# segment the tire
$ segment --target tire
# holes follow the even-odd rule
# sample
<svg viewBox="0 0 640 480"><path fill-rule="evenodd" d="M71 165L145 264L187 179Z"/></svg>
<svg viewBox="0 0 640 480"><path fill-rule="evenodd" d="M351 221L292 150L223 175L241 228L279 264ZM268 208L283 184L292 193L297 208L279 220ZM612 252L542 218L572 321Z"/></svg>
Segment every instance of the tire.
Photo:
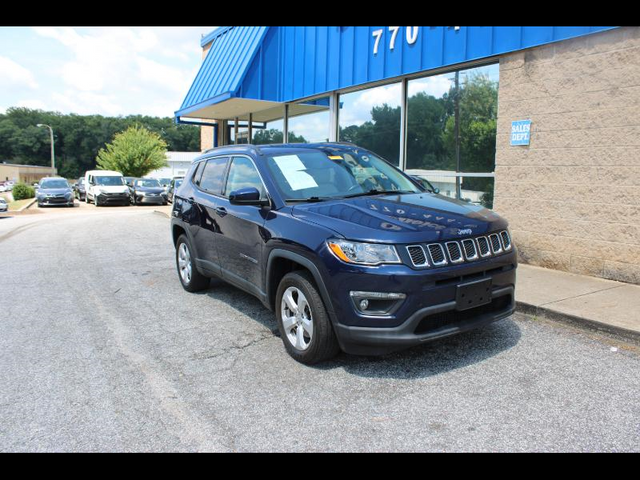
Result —
<svg viewBox="0 0 640 480"><path fill-rule="evenodd" d="M183 234L178 239L176 245L176 265L179 278L183 288L189 292L197 292L208 288L211 279L199 273L194 263L193 251L187 237Z"/></svg>
<svg viewBox="0 0 640 480"><path fill-rule="evenodd" d="M282 279L277 290L275 308L279 331L286 350L298 362L309 365L314 364L331 359L340 352L340 348L324 304L311 275L307 272L302 270L288 273Z"/></svg>

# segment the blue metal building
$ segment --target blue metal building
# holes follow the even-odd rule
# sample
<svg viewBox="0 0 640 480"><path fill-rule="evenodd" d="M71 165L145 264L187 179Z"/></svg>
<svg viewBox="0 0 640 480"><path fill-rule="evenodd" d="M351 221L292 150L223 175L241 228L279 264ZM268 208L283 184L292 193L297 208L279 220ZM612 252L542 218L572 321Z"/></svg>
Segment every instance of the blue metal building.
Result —
<svg viewBox="0 0 640 480"><path fill-rule="evenodd" d="M497 62L500 55L607 30L616 27L444 27L422 26L415 27L329 26L295 27L291 26L257 27L220 27L201 40L208 52L199 71L180 108L174 113L178 122L187 122L216 120L228 128L227 120L255 129L262 122L284 119L286 140L288 117L314 111L313 100L322 97L321 103L331 111L328 139L338 140L338 94L355 90L460 68ZM305 103L307 110L285 112L286 105ZM226 136L216 128L216 144L225 142ZM399 156L401 165L405 165L401 142Z"/></svg>

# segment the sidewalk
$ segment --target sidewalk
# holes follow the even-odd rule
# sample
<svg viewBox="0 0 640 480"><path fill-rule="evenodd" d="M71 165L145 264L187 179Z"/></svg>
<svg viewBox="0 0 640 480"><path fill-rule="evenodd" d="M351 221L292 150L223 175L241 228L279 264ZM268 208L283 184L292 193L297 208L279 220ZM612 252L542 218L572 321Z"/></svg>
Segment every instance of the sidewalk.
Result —
<svg viewBox="0 0 640 480"><path fill-rule="evenodd" d="M640 286L592 277L584 276L522 264L520 264L517 271L516 292L517 310L529 314L572 323L594 328L635 340L640 340Z"/></svg>

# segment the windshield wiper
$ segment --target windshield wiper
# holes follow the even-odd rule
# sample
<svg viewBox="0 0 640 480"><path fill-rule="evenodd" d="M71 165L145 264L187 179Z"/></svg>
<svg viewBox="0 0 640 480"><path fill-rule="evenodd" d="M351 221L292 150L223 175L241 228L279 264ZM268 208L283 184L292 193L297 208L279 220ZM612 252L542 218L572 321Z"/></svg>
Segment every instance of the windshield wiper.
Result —
<svg viewBox="0 0 640 480"><path fill-rule="evenodd" d="M405 190L385 190L371 189L370 191L357 193L344 196L343 198L353 198L363 196L369 196L383 194L399 194L416 193L416 192Z"/></svg>
<svg viewBox="0 0 640 480"><path fill-rule="evenodd" d="M312 197L302 198L289 199L285 199L286 202L294 202L298 203L311 202L321 202L327 200L328 200L328 198L313 196Z"/></svg>

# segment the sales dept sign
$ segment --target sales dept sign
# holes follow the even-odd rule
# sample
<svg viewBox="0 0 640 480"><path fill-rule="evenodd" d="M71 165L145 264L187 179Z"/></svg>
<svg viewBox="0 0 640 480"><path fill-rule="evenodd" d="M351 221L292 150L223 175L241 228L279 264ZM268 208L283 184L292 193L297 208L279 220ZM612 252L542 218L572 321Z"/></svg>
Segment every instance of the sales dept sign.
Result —
<svg viewBox="0 0 640 480"><path fill-rule="evenodd" d="M519 120L511 123L511 145L528 145L531 138L531 120Z"/></svg>
<svg viewBox="0 0 640 480"><path fill-rule="evenodd" d="M526 146L530 144L530 134L531 120L522 120L518 121L513 121L511 128L511 146L519 146L524 145Z"/></svg>

